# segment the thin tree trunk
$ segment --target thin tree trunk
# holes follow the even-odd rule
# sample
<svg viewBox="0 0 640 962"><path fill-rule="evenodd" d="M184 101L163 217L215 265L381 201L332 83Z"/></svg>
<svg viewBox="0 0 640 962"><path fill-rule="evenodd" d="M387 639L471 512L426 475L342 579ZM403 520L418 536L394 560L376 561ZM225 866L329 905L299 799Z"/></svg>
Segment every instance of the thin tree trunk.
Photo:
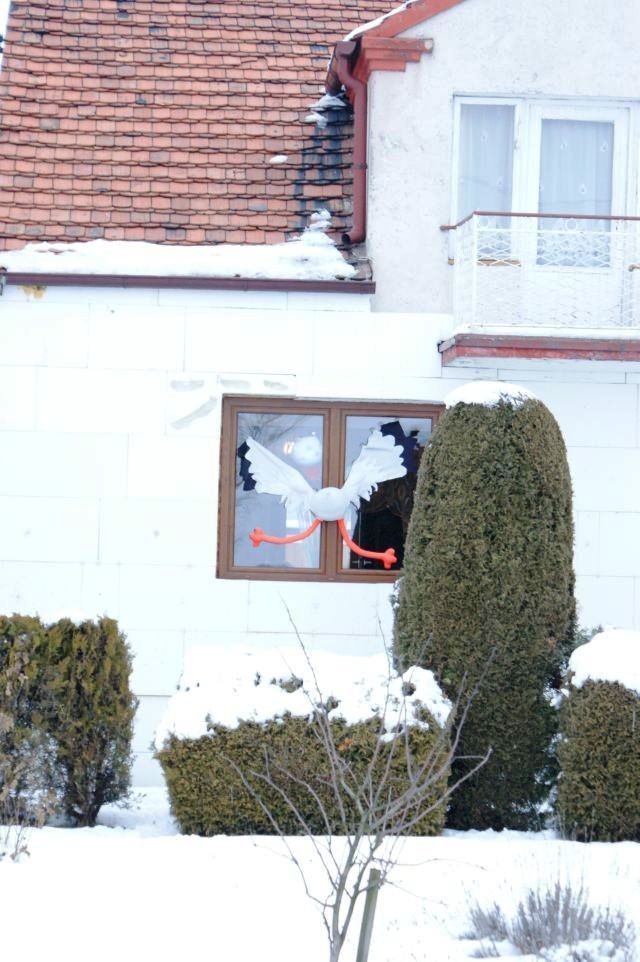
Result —
<svg viewBox="0 0 640 962"><path fill-rule="evenodd" d="M356 962L367 962L368 958L373 926L378 894L380 886L380 880L381 874L378 869L373 868L370 872L369 877L358 946Z"/></svg>

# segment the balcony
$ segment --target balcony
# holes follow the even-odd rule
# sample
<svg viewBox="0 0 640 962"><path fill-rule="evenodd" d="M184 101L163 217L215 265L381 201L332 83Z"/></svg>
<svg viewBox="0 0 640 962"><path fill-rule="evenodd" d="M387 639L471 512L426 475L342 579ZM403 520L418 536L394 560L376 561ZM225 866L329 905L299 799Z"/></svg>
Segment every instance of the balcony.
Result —
<svg viewBox="0 0 640 962"><path fill-rule="evenodd" d="M505 351L485 356L512 356L511 344L520 351L530 349L536 357L587 357L592 360L633 360L640 359L640 218L485 212L479 210L449 229L452 245L455 336L440 349L446 363L460 360L459 345L466 344L468 357L481 357L485 348L501 346Z"/></svg>

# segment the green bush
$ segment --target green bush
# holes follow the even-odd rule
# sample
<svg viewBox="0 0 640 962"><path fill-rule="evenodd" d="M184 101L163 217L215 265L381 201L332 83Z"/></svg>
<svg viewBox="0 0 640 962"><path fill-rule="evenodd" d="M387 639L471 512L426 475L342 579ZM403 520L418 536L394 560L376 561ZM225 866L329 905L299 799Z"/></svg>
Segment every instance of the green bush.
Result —
<svg viewBox="0 0 640 962"><path fill-rule="evenodd" d="M481 683L469 709L452 772L454 779L465 775L490 746L493 752L489 763L462 785L452 797L448 823L459 828L525 828L536 824L536 810L547 794L553 775L549 744L555 729L554 713L544 689L555 682L572 644L575 616L573 558L572 493L564 443L556 421L544 405L536 399L513 403L503 398L494 406L459 403L445 412L421 461L396 610L394 653L400 668L415 663L433 670L446 694L454 699L464 681L468 693Z"/></svg>
<svg viewBox="0 0 640 962"><path fill-rule="evenodd" d="M37 617L0 616L0 824L21 825L40 821L53 805L56 783L53 744L47 730L47 721L51 708L51 672L47 632Z"/></svg>
<svg viewBox="0 0 640 962"><path fill-rule="evenodd" d="M115 621L103 617L99 622L86 621L78 626L66 618L45 628L39 619L16 616L0 618L0 798L4 799L5 814L14 808L16 816L28 810L33 798L55 795L57 809L79 825L94 825L100 806L125 794L129 787L132 726L137 703L129 688L131 658L126 642Z"/></svg>
<svg viewBox="0 0 640 962"><path fill-rule="evenodd" d="M256 799L256 793L285 834L303 835L302 827L284 796L297 808L314 834L327 834L327 827L321 811L326 811L332 833L345 833L345 822L340 816L337 796L333 787L328 757L315 723L304 718L287 715L263 724L243 722L235 730L215 725L208 734L196 739L186 739L170 736L158 754L166 779L173 813L183 832L207 836L219 834L275 834L274 824ZM331 725L335 746L348 763L350 789L367 789L365 774L380 732L379 718L352 726L337 718ZM445 794L447 784L446 755L448 747L442 741L442 730L431 718L430 730L411 728L409 738L412 759L418 766L436 746L442 745L442 757L436 747L437 760L445 765L445 771L433 786L433 804ZM385 745L373 782L386 776L383 772L391 751L391 776L386 782L399 794L409 785L403 736L399 736L402 748ZM444 806L444 802L423 816L412 830L414 834L437 835L444 825ZM346 810L346 822L350 829L357 824L356 811L347 791L339 790L340 800ZM268 772L274 785L268 785L252 771L264 775ZM244 785L239 771L248 782L252 792Z"/></svg>
<svg viewBox="0 0 640 962"><path fill-rule="evenodd" d="M52 685L55 707L50 720L50 731L56 743L56 764L62 783L62 804L65 815L79 825L94 825L100 807L125 795L130 785L131 743L137 702L130 689L131 655L124 636L118 629L117 621L104 617L97 622L87 621L77 625L66 618L48 627L48 635L55 671Z"/></svg>
<svg viewBox="0 0 640 962"><path fill-rule="evenodd" d="M561 772L558 785L557 812L560 827L565 835L583 841L640 841L640 696L617 683L587 681L582 688L571 688L561 708L561 737L558 750Z"/></svg>

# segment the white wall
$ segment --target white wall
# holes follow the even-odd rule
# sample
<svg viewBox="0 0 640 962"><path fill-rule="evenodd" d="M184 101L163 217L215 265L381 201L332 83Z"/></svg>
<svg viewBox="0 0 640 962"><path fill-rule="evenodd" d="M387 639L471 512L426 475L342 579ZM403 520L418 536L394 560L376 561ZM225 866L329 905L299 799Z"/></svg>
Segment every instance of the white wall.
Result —
<svg viewBox="0 0 640 962"><path fill-rule="evenodd" d="M418 64L409 64L405 73L375 71L370 78L368 244L377 284L376 310L410 310L440 312L451 310L451 268L447 266L448 238L438 228L450 222L454 94L638 99L640 88L640 18L637 0L619 0L609 4L596 0L468 0L408 31L404 36L434 38L434 53L424 55ZM630 175L636 176L639 149L638 130L632 130L629 154Z"/></svg>
<svg viewBox="0 0 640 962"><path fill-rule="evenodd" d="M543 366L526 370L456 369L441 373L436 344L449 330L450 318L417 314L368 314L369 298L360 296L47 288L41 298L10 285L0 300L0 611L55 615L72 609L92 617L105 613L118 619L135 652L134 687L142 699L136 736L138 784L158 778L149 750L154 727L179 676L184 648L194 644L269 645L293 642L284 601L309 645L359 653L379 648L378 618L390 638L389 586L215 580L220 398L226 392L324 397L440 401L455 384L479 376L515 380L532 388L556 413L569 445L576 494L578 587L584 625L603 621L640 628L640 489L633 479L640 475L638 375L617 365Z"/></svg>

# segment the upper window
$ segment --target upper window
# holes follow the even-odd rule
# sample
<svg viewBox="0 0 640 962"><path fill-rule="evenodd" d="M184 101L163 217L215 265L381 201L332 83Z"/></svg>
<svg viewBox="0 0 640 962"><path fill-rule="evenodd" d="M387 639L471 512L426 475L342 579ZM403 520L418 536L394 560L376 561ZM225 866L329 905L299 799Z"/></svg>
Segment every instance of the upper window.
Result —
<svg viewBox="0 0 640 962"><path fill-rule="evenodd" d="M456 102L457 158L457 182L455 220L459 221L474 211L536 213L545 215L549 227L554 227L553 213L564 219L569 215L599 218L625 214L627 206L627 167L629 108L554 101L544 102L535 100L458 98Z"/></svg>
<svg viewBox="0 0 640 962"><path fill-rule="evenodd" d="M397 403L336 402L247 397L226 397L223 403L219 553L218 574L223 577L312 580L394 580L402 565L404 541L413 502L417 468L442 406L438 405ZM385 469L392 477L372 483L368 498L333 494L341 517L314 525L317 517L309 505L309 494L324 488L343 489L353 466L365 449L383 448L383 460L391 451L399 469ZM367 467L365 490L377 470Z"/></svg>

